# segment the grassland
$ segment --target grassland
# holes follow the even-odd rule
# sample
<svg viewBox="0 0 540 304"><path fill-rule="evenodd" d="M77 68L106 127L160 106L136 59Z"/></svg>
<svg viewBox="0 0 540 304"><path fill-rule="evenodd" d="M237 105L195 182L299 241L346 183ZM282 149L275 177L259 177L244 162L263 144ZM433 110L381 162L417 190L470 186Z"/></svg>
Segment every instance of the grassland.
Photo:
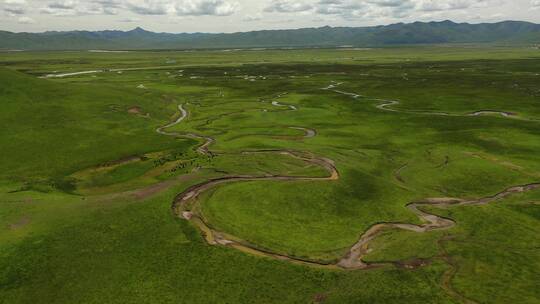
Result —
<svg viewBox="0 0 540 304"><path fill-rule="evenodd" d="M0 303L531 303L539 303L540 296L535 285L540 275L538 248L540 190L533 186L478 204L422 204L418 211L453 224L429 223L411 209L409 204L431 198L452 198L467 202L490 197L516 186L540 183L540 54L537 49L457 46L351 50L317 50L91 53L80 52L0 53L0 204ZM370 228L382 223L406 224L409 230L386 226L368 240ZM360 254L353 267L339 267L350 253ZM82 71L99 72L61 77L38 78Z"/></svg>

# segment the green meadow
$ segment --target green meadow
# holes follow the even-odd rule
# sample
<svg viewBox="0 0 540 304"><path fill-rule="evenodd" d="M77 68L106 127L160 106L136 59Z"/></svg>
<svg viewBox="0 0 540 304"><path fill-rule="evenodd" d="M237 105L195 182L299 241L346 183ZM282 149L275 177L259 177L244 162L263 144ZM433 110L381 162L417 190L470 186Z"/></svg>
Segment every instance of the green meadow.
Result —
<svg viewBox="0 0 540 304"><path fill-rule="evenodd" d="M493 196L512 187L540 183L540 51L534 48L459 45L371 49L172 51L109 53L71 52L0 52L0 303L539 303L540 253L540 189L517 192L487 204L452 206L422 206L422 211L455 221L453 227L421 233L399 229L386 229L366 245L362 261L375 267L345 269L335 266L371 226L380 223L427 224L406 205L428 198L452 198L470 201ZM225 182L200 192L192 211L212 229L256 251L334 267L323 267L255 254L224 245L207 243L205 232L172 208L179 195L210 180L243 177L248 180ZM335 165L336 176L326 167L320 163ZM52 77L87 71L94 72Z"/></svg>

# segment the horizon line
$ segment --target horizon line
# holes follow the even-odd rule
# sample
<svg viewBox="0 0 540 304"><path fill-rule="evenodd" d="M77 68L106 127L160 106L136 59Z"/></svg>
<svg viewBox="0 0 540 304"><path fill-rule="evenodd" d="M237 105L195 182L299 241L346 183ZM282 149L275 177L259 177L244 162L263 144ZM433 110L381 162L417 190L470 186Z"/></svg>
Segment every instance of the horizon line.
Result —
<svg viewBox="0 0 540 304"><path fill-rule="evenodd" d="M325 25L309 27L303 27L279 29L264 29L240 31L228 32L163 32L147 30L140 25L130 30L113 29L95 30L49 30L32 32L26 31L19 31L19 32L0 29L0 32L6 32L16 34L35 34L58 33L81 32L121 32L126 33L139 30L157 34L208 34L210 35L248 33L252 32L273 31L286 31L306 29L337 28L371 28L388 26L404 24L405 25L420 23L426 24L431 23L441 23L450 22L454 24L461 25L465 24L468 25L495 24L510 22L519 22L540 25L539 23L523 20L516 20L510 19L491 22L480 22L476 23L472 22L456 22L449 19L445 19L443 20L401 22L397 22L384 24L363 26L337 26Z"/></svg>

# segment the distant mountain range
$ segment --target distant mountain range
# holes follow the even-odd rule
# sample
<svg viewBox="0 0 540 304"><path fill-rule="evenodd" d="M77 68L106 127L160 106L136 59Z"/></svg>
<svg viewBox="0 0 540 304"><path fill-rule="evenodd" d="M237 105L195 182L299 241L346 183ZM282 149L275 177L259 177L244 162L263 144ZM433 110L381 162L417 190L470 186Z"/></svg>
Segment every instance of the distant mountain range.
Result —
<svg viewBox="0 0 540 304"><path fill-rule="evenodd" d="M269 48L288 47L332 47L343 46L362 47L421 44L466 43L540 43L540 24L517 21L508 21L495 23L472 24L444 21L440 22L418 22L406 24L401 23L384 26L364 27L328 27L285 30L269 30L223 34L195 33L187 34L155 33L139 28L129 31L80 31L29 33L14 33L0 30L0 49L9 50L91 50L95 49L118 50L167 49L222 48L246 48L265 47Z"/></svg>

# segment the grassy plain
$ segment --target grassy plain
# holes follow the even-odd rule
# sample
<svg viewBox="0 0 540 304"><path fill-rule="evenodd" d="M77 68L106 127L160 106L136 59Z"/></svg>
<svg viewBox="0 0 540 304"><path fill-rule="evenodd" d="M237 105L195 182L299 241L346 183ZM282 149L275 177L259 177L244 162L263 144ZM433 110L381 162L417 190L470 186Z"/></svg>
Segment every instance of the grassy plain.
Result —
<svg viewBox="0 0 540 304"><path fill-rule="evenodd" d="M212 226L264 250L330 264L340 259L370 226L383 222L422 223L405 205L427 197L452 197L472 199L493 195L510 187L540 182L540 54L537 49L466 46L375 49L93 53L81 52L0 53L0 226L0 303L499 303L539 303L540 295L534 285L540 275L538 248L540 190L535 190L482 206L457 206L446 209L431 207L425 210L453 219L457 224L449 230L420 233L389 229L370 243L366 262L390 262L396 265L366 270L330 270L254 256L226 247L208 245L195 226L170 212L174 197L189 187L213 178L235 175L321 177L328 173L318 166L273 152L248 154L243 151L284 150L303 152L333 160L341 176L335 181L254 181L225 184L205 191L199 199L201 216ZM156 129L180 117L178 106L182 104L188 115L182 122L166 130L179 136L158 135ZM213 138L209 156L196 152L205 140L181 135L194 134ZM43 79L37 76L93 70L103 72ZM478 110L509 113L508 118L498 113L473 116ZM420 259L422 267L405 267Z"/></svg>

